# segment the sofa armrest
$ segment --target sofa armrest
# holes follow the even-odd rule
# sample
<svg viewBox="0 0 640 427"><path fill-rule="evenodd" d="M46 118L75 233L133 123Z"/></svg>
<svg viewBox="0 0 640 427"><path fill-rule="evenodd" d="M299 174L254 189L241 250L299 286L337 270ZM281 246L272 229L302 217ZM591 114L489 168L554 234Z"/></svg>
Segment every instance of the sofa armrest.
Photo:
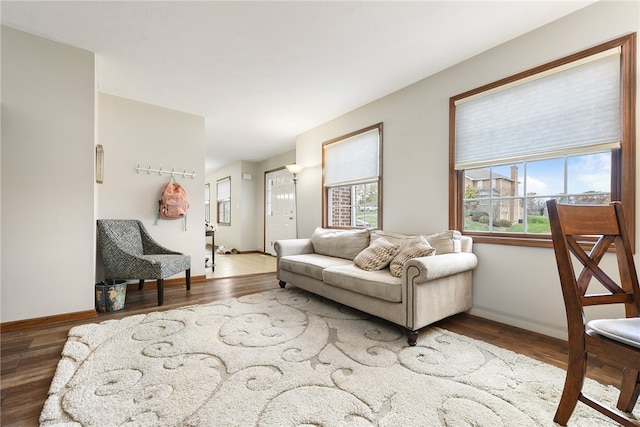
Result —
<svg viewBox="0 0 640 427"><path fill-rule="evenodd" d="M474 253L462 252L460 253L452 253L411 259L405 264L403 274L409 282L418 283L425 282L443 277L450 276L462 272L473 270L477 265L477 258Z"/></svg>
<svg viewBox="0 0 640 427"><path fill-rule="evenodd" d="M277 257L280 258L284 256L304 254L310 254L314 253L314 249L310 239L286 239L284 240L277 240L274 244L274 248L277 254Z"/></svg>
<svg viewBox="0 0 640 427"><path fill-rule="evenodd" d="M464 236L464 234L461 238L461 251L467 253L471 253L473 248L473 239L469 236Z"/></svg>

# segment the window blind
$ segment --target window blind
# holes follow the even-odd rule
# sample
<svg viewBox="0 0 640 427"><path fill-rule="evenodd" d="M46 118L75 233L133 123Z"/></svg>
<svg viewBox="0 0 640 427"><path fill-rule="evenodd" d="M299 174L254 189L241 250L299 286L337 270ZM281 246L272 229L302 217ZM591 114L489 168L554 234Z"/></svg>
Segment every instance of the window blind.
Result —
<svg viewBox="0 0 640 427"><path fill-rule="evenodd" d="M228 179L224 179L217 182L217 201L225 200L230 198L230 179L226 178Z"/></svg>
<svg viewBox="0 0 640 427"><path fill-rule="evenodd" d="M328 187L351 184L379 178L379 161L380 153L379 132L378 128L323 146L324 152L324 185Z"/></svg>
<svg viewBox="0 0 640 427"><path fill-rule="evenodd" d="M456 101L455 108L455 168L459 170L527 159L531 159L620 147L620 50L617 48L532 77L485 93Z"/></svg>

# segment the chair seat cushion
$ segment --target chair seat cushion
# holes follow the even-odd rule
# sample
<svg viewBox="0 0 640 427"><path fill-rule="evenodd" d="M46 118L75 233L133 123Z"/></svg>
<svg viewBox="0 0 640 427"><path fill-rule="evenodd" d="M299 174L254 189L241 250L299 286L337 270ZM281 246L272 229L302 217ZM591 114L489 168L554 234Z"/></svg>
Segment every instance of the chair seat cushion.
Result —
<svg viewBox="0 0 640 427"><path fill-rule="evenodd" d="M587 325L589 329L593 330L599 334L611 339L640 349L640 317L634 318L606 319L598 319L590 321Z"/></svg>
<svg viewBox="0 0 640 427"><path fill-rule="evenodd" d="M141 273L144 278L152 279L153 278L166 278L191 268L191 260L189 255L161 254L154 254L152 255L141 255L139 258L148 262L144 267L140 266L142 269Z"/></svg>

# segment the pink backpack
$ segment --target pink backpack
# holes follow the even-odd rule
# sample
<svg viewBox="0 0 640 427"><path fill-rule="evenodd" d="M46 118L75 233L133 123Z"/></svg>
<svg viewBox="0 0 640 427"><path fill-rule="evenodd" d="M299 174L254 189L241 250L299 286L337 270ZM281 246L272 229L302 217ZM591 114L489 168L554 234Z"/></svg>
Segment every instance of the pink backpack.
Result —
<svg viewBox="0 0 640 427"><path fill-rule="evenodd" d="M173 177L172 177L170 182L165 185L162 191L159 206L158 218L169 219L185 219L185 230L186 228L186 220L189 204L186 192L180 184L176 183Z"/></svg>

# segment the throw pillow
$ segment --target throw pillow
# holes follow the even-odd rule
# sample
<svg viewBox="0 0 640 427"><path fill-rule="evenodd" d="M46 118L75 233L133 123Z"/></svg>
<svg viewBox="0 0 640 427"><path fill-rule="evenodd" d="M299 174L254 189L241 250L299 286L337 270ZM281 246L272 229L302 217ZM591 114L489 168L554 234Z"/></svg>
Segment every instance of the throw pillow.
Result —
<svg viewBox="0 0 640 427"><path fill-rule="evenodd" d="M371 230L370 235L370 239L372 243L379 238L383 238L392 243L397 244L402 246L411 241L415 241L415 239L423 238L421 236L411 235L391 232L380 230Z"/></svg>
<svg viewBox="0 0 640 427"><path fill-rule="evenodd" d="M456 253L461 253L461 233L456 230L448 230L446 231L426 236L426 238L430 245L435 248L437 254Z"/></svg>
<svg viewBox="0 0 640 427"><path fill-rule="evenodd" d="M399 245L391 243L382 237L376 240L368 247L362 251L355 257L354 262L357 266L364 270L380 270L386 267L396 255L400 249Z"/></svg>
<svg viewBox="0 0 640 427"><path fill-rule="evenodd" d="M391 274L395 277L401 277L404 265L411 259L421 257L435 255L436 249L431 246L427 243L417 243L417 244L404 247L393 259L390 264L390 268Z"/></svg>
<svg viewBox="0 0 640 427"><path fill-rule="evenodd" d="M369 246L369 229L339 230L316 228L311 238L311 242L314 248L315 253L324 255L337 257L352 260L364 249Z"/></svg>

